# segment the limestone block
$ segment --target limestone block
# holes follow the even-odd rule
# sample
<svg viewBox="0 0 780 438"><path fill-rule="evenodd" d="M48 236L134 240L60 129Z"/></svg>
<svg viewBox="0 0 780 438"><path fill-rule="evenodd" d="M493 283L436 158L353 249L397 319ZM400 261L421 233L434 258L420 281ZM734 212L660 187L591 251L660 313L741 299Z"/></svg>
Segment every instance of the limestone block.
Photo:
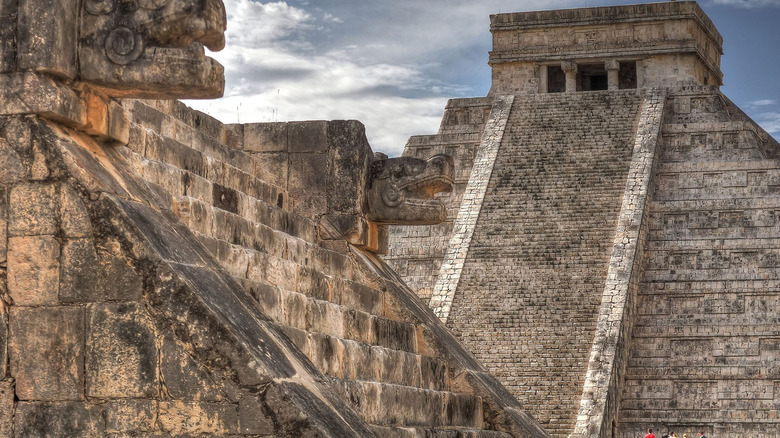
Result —
<svg viewBox="0 0 780 438"><path fill-rule="evenodd" d="M63 302L88 302L99 301L103 291L99 289L101 279L105 278L99 264L93 240L88 238L70 239L63 244L60 271L59 299Z"/></svg>
<svg viewBox="0 0 780 438"><path fill-rule="evenodd" d="M158 392L157 369L158 354L153 327L142 305L133 303L121 304L109 303L88 305L88 324L86 376L87 396L101 398L141 397L148 398L154 397Z"/></svg>
<svg viewBox="0 0 780 438"><path fill-rule="evenodd" d="M0 381L0 436L7 437L11 437L13 433L14 395L14 391L13 382L10 380Z"/></svg>
<svg viewBox="0 0 780 438"><path fill-rule="evenodd" d="M283 309L284 307L283 323L284 325L305 330L307 329L307 305L308 301L305 295L293 292L282 291Z"/></svg>
<svg viewBox="0 0 780 438"><path fill-rule="evenodd" d="M353 309L349 309L344 316L344 330L346 338L355 340L367 344L371 344L375 341L374 330L375 325L374 322L375 317L365 312L363 312Z"/></svg>
<svg viewBox="0 0 780 438"><path fill-rule="evenodd" d="M395 321L384 318L374 318L372 321L373 325L372 329L375 337L375 344L388 348L402 350L410 352L416 352L416 334L414 325Z"/></svg>
<svg viewBox="0 0 780 438"><path fill-rule="evenodd" d="M8 309L6 304L0 300L0 375L4 377L7 373L8 356L7 354L8 340ZM0 278L0 294L4 294L4 286L2 281Z"/></svg>
<svg viewBox="0 0 780 438"><path fill-rule="evenodd" d="M299 266L298 269L298 276L297 291L310 297L318 300L331 301L331 288L329 279L321 273L307 267Z"/></svg>
<svg viewBox="0 0 780 438"><path fill-rule="evenodd" d="M15 436L24 437L31 436L54 437L62 437L99 438L104 436L104 429L105 425L100 407L75 402L61 403L28 403L22 402L17 405L16 414L14 418L14 424Z"/></svg>
<svg viewBox="0 0 780 438"><path fill-rule="evenodd" d="M58 307L36 308L12 307L10 311L10 334L9 351L11 374L16 380L16 395L21 400L79 400L83 397L84 343L84 310L76 307Z"/></svg>
<svg viewBox="0 0 780 438"><path fill-rule="evenodd" d="M263 281L287 290L296 290L297 269L298 265L290 261L253 251L251 254L248 265L247 278L257 281Z"/></svg>
<svg viewBox="0 0 780 438"><path fill-rule="evenodd" d="M396 350L390 350L385 348L373 346L371 350L372 355L379 368L380 380L384 383L389 383L410 386L419 387L421 382L421 374L417 355Z"/></svg>
<svg viewBox="0 0 780 438"><path fill-rule="evenodd" d="M309 356L312 362L322 373L336 377L342 377L342 371L343 345L338 338L326 334L312 333L310 338L311 340L311 351Z"/></svg>
<svg viewBox="0 0 780 438"><path fill-rule="evenodd" d="M130 433L149 432L153 431L155 425L157 406L157 402L153 400L131 399L108 401L104 406L106 415L105 424L105 432L125 434Z"/></svg>
<svg viewBox="0 0 780 438"><path fill-rule="evenodd" d="M33 2L20 2L17 37L18 50L17 59L19 68L23 70L31 70L48 73L70 79L75 79L77 72L76 57L78 22L78 8L74 7L72 3L66 0L45 0Z"/></svg>
<svg viewBox="0 0 780 438"><path fill-rule="evenodd" d="M324 154L314 153L298 153L290 155L290 169L287 188L291 199L293 212L311 217L325 213L327 208L326 179L329 171L327 158Z"/></svg>
<svg viewBox="0 0 780 438"><path fill-rule="evenodd" d="M243 150L255 152L286 152L288 148L288 123L253 123L243 125Z"/></svg>
<svg viewBox="0 0 780 438"><path fill-rule="evenodd" d="M261 179L284 189L288 187L289 164L288 160L290 155L286 152L271 152L269 153L253 153L251 154L254 159L255 165L254 174Z"/></svg>
<svg viewBox="0 0 780 438"><path fill-rule="evenodd" d="M3 164L2 168L0 168L0 184L5 185L9 185L15 183L24 179L27 173L26 166L21 158L5 139L0 138L0 160Z"/></svg>
<svg viewBox="0 0 780 438"><path fill-rule="evenodd" d="M277 287L261 282L246 280L242 280L241 283L243 286L257 302L260 309L264 314L276 321L281 321L283 313L281 298L281 293Z"/></svg>
<svg viewBox="0 0 780 438"><path fill-rule="evenodd" d="M423 424L428 424L438 426L442 424L442 393L403 386L362 382L363 388L366 395L363 407L363 415L370 424L401 426Z"/></svg>
<svg viewBox="0 0 780 438"><path fill-rule="evenodd" d="M168 394L175 399L202 401L221 401L223 397L214 381L209 377L208 373L197 364L178 343L171 334L166 334L163 338L162 347L160 351L160 372Z"/></svg>
<svg viewBox="0 0 780 438"><path fill-rule="evenodd" d="M302 353L308 356L312 355L311 354L311 341L308 333L304 330L294 328L285 326L281 326L284 332Z"/></svg>
<svg viewBox="0 0 780 438"><path fill-rule="evenodd" d="M440 390L444 389L446 384L447 368L447 363L438 359L423 355L424 356L420 356L421 382L420 387L433 390Z"/></svg>
<svg viewBox="0 0 780 438"><path fill-rule="evenodd" d="M91 235L91 224L88 212L84 203L72 187L63 184L60 195L60 206L61 228L65 237L86 237Z"/></svg>
<svg viewBox="0 0 780 438"><path fill-rule="evenodd" d="M330 146L327 178L328 208L328 213L354 214L363 212L363 201L365 197L366 186L364 182L368 180L370 162L373 158L373 152L366 138L364 124L353 120L345 121L331 121L328 125L328 141Z"/></svg>
<svg viewBox="0 0 780 438"><path fill-rule="evenodd" d="M24 236L50 234L52 235L58 233L58 214L56 190L56 186L52 184L25 183L14 186L10 191L9 218L9 236Z"/></svg>
<svg viewBox="0 0 780 438"><path fill-rule="evenodd" d="M338 288L340 293L340 304L349 308L355 309L375 315L382 315L383 299L384 294L381 291L367 287L359 283L350 281L335 282L334 288Z"/></svg>
<svg viewBox="0 0 780 438"><path fill-rule="evenodd" d="M7 283L8 291L17 306L53 305L57 304L59 288L60 266L60 245L54 236L48 235L20 237L13 237L9 239L8 248L8 276Z"/></svg>
<svg viewBox="0 0 780 438"><path fill-rule="evenodd" d="M99 289L106 300L131 301L140 300L143 293L143 279L125 259L116 255L110 251L98 250L97 254L101 273L99 280Z"/></svg>
<svg viewBox="0 0 780 438"><path fill-rule="evenodd" d="M159 405L158 421L162 430L173 435L181 435L185 434L194 435L202 434L219 435L237 434L239 430L238 410L236 406L231 404L218 404L202 402L162 401Z"/></svg>
<svg viewBox="0 0 780 438"><path fill-rule="evenodd" d="M329 122L325 121L305 121L301 122L288 122L288 151L292 153L311 152L320 152L328 150L328 128Z"/></svg>
<svg viewBox="0 0 780 438"><path fill-rule="evenodd" d="M182 188L183 190L182 194L199 200L210 205L213 201L213 189L210 181L204 178L189 172L182 172Z"/></svg>
<svg viewBox="0 0 780 438"><path fill-rule="evenodd" d="M231 148L239 150L243 150L244 146L245 124L235 124L224 124L224 136L225 134L224 144Z"/></svg>
<svg viewBox="0 0 780 438"><path fill-rule="evenodd" d="M233 189L229 187L226 187L220 184L214 183L212 186L212 193L213 205L217 208L236 214L238 213L238 193Z"/></svg>
<svg viewBox="0 0 780 438"><path fill-rule="evenodd" d="M372 354L372 347L361 342L357 342L349 340L343 340L344 347L342 369L343 367L343 378L349 380L377 381L380 377L379 370L379 366L375 358Z"/></svg>
<svg viewBox="0 0 780 438"><path fill-rule="evenodd" d="M239 415L240 433L264 436L274 434L273 421L264 415L261 403L254 396L245 396L239 402Z"/></svg>
<svg viewBox="0 0 780 438"><path fill-rule="evenodd" d="M351 270L351 265L348 257L341 253L325 249L318 246L312 246L309 255L311 261L311 265L314 269L331 276L345 278L350 278Z"/></svg>
<svg viewBox="0 0 780 438"><path fill-rule="evenodd" d="M335 304L325 301L311 299L308 300L307 319L307 326L309 331L317 332L331 335L339 337L344 337L344 308Z"/></svg>
<svg viewBox="0 0 780 438"><path fill-rule="evenodd" d="M0 13L0 73L8 73L16 70L16 54L15 49L16 19L16 15L7 15L8 11L2 10Z"/></svg>
<svg viewBox="0 0 780 438"><path fill-rule="evenodd" d="M240 246L230 244L221 240L217 240L217 252L216 256L221 265L233 276L239 278L247 278L247 271L250 260L250 252L244 248Z"/></svg>
<svg viewBox="0 0 780 438"><path fill-rule="evenodd" d="M7 260L7 249L8 243L7 228L8 208L7 189L0 184L0 264Z"/></svg>

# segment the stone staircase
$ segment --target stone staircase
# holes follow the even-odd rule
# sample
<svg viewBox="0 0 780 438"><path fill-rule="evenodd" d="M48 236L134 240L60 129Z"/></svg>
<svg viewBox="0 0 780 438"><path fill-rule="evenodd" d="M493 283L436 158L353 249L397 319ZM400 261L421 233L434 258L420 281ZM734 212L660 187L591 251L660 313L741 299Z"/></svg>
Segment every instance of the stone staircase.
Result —
<svg viewBox="0 0 780 438"><path fill-rule="evenodd" d="M447 154L454 158L454 184L452 192L438 194L447 207L447 220L439 224L420 226L408 226L398 225L389 227L390 241L388 254L384 257L421 299L428 301L432 295L441 264L448 246L453 227L469 178L481 139L485 124L490 112L493 98L476 98L453 99L448 102L438 133L433 135L420 135L410 137L404 149L404 154L426 159L436 154Z"/></svg>
<svg viewBox="0 0 780 438"><path fill-rule="evenodd" d="M635 90L613 92L519 95L515 97L490 176L454 297L447 324L457 336L523 404L533 405L532 413L553 436L567 436L574 428L601 301L616 223L625 188L643 94Z"/></svg>
<svg viewBox="0 0 780 438"><path fill-rule="evenodd" d="M278 324L295 344L333 384L343 397L381 437L494 437L511 436L506 433L486 430L485 418L496 414L482 410L488 404L479 396L451 388L452 366L443 353L430 345L430 338L435 337L417 315L405 308L377 276L348 254L324 248L316 244L317 230L313 219L288 211L288 196L285 190L254 177L255 158L225 145L231 132L197 112L180 107L180 103L128 101L137 117L131 128L131 141L124 153L144 178L158 188L160 197L170 200L171 208L227 271L249 291L259 309Z"/></svg>

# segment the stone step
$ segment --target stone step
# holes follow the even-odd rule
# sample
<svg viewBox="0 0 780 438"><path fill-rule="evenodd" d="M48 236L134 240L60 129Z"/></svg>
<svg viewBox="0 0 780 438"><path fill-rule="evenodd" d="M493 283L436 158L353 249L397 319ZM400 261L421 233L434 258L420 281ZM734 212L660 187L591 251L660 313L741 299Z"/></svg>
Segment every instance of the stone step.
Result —
<svg viewBox="0 0 780 438"><path fill-rule="evenodd" d="M380 426L372 426L372 429L378 438L512 438L510 434L503 432L486 430L461 428L455 429L429 429L407 428L399 428Z"/></svg>
<svg viewBox="0 0 780 438"><path fill-rule="evenodd" d="M156 100L124 99L120 103L134 113L134 122L139 124L146 128L159 132L171 137L197 134L202 137L218 143L224 146L228 144L230 139L230 129L220 121L200 111L190 108L180 101L174 100Z"/></svg>
<svg viewBox="0 0 780 438"><path fill-rule="evenodd" d="M418 352L417 325L399 321L328 301L312 298L294 291L292 287L285 288L255 280L239 279L256 299L261 310L267 315L285 326L311 333L317 333L376 346L413 353Z"/></svg>
<svg viewBox="0 0 780 438"><path fill-rule="evenodd" d="M283 328L290 338L310 359L321 372L335 378L398 385L427 390L440 391L448 389L447 373L448 369L446 362L429 356L417 354L337 337L316 332L311 332L287 326Z"/></svg>
<svg viewBox="0 0 780 438"><path fill-rule="evenodd" d="M436 391L397 385L356 380L352 381L338 379L336 387L340 390L343 398L357 411L362 415L366 422L373 425L398 428L424 426L433 430L455 428L480 429L483 424L482 398L465 394L459 394L448 391Z"/></svg>
<svg viewBox="0 0 780 438"><path fill-rule="evenodd" d="M253 197L280 208L286 208L288 195L285 190L254 177L254 159L247 155L240 161L250 163L242 169L220 159L203 153L175 140L147 131L142 142L131 142L131 149L146 159L161 162L206 179L216 185Z"/></svg>

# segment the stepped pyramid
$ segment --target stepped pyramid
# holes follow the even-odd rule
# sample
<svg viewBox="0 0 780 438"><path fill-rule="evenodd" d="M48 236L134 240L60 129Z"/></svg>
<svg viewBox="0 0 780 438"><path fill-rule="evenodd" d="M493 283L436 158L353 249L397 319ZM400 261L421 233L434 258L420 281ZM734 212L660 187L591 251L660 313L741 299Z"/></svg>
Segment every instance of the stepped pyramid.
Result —
<svg viewBox="0 0 780 438"><path fill-rule="evenodd" d="M419 227L391 226L388 262L464 343L554 437L638 437L651 427L656 431L725 437L777 437L780 429L780 369L777 365L780 309L780 199L780 145L719 91L722 37L696 2L669 2L638 5L491 15L493 81L488 97L449 100L438 134L410 137L403 156L426 158L439 152L454 156L454 191L441 195L450 217L440 224Z"/></svg>

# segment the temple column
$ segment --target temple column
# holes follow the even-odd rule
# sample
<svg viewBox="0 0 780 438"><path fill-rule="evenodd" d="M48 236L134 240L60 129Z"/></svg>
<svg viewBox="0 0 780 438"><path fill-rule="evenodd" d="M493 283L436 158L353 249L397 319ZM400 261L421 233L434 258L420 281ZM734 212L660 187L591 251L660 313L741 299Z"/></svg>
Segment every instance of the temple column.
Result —
<svg viewBox="0 0 780 438"><path fill-rule="evenodd" d="M608 90L619 90L619 70L620 66L618 61L614 60L606 60L605 63L605 68L608 74Z"/></svg>
<svg viewBox="0 0 780 438"><path fill-rule="evenodd" d="M564 72L566 76L566 92L577 92L577 63L570 61L564 61L561 63L561 67Z"/></svg>

